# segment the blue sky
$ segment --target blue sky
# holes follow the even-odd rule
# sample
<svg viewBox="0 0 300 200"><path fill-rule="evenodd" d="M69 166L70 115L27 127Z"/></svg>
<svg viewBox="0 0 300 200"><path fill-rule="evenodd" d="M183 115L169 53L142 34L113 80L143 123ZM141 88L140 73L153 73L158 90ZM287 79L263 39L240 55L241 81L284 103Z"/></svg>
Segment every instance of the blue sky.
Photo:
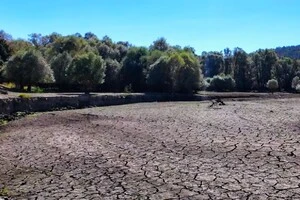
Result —
<svg viewBox="0 0 300 200"><path fill-rule="evenodd" d="M171 45L192 46L198 52L215 50L220 51L227 47L231 48L240 47L249 52L262 48L273 48L279 46L300 45L300 0L294 0L1 0L0 16L0 28L9 33L15 38L28 38L28 34L33 33L49 34L55 31L64 35L78 33L83 34L90 31L94 33L101 39L106 34L115 41L128 41L135 45L148 46L159 37L165 37Z"/></svg>

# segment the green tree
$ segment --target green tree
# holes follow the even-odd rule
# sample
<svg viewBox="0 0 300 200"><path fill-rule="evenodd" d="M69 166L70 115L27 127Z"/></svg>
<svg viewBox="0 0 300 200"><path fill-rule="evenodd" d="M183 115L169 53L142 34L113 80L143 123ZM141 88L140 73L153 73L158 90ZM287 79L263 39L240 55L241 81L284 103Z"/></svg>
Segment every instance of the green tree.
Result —
<svg viewBox="0 0 300 200"><path fill-rule="evenodd" d="M279 85L278 86L278 81L274 79L272 79L268 81L266 85L267 87L272 93L278 89Z"/></svg>
<svg viewBox="0 0 300 200"><path fill-rule="evenodd" d="M127 42L118 42L116 46L116 50L114 51L117 51L116 56L115 60L116 59L119 63L120 62L124 59L127 54L128 50L130 46L131 45Z"/></svg>
<svg viewBox="0 0 300 200"><path fill-rule="evenodd" d="M232 65L233 61L233 57L232 52L229 48L225 48L223 52L225 53L223 53L224 55L224 74L227 75L231 75L233 70L233 66Z"/></svg>
<svg viewBox="0 0 300 200"><path fill-rule="evenodd" d="M233 55L234 76L235 81L237 90L242 91L246 91L251 89L252 82L251 77L250 60L249 62L248 56L246 52L240 48L235 48Z"/></svg>
<svg viewBox="0 0 300 200"><path fill-rule="evenodd" d="M103 43L99 43L98 45L97 43L97 49L99 53L103 59L109 59L107 58L114 59L117 57L117 53L113 47L106 45L108 44Z"/></svg>
<svg viewBox="0 0 300 200"><path fill-rule="evenodd" d="M16 39L18 40L14 40L10 42L10 45L12 52L13 55L18 53L19 52L29 51L34 50L34 46L29 42L21 39Z"/></svg>
<svg viewBox="0 0 300 200"><path fill-rule="evenodd" d="M97 36L93 33L91 32L87 32L86 34L85 32L84 39L87 40L98 40Z"/></svg>
<svg viewBox="0 0 300 200"><path fill-rule="evenodd" d="M13 37L9 34L4 31L5 30L0 30L0 39L2 39L6 41L10 41L9 42L13 40Z"/></svg>
<svg viewBox="0 0 300 200"><path fill-rule="evenodd" d="M208 77L212 77L221 73L223 73L224 69L224 63L223 54L219 52L210 52L204 54L204 64L205 76Z"/></svg>
<svg viewBox="0 0 300 200"><path fill-rule="evenodd" d="M266 82L272 78L272 72L278 63L278 58L275 52L271 50L265 49L267 50L259 50L253 54L252 58L253 64L254 69L253 69L255 81L257 86L256 87L261 90L265 88L265 84L268 83Z"/></svg>
<svg viewBox="0 0 300 200"><path fill-rule="evenodd" d="M48 36L44 36L41 34L37 33L33 33L29 35L29 39L28 39L35 47L39 49L46 46L46 45L50 43L50 37Z"/></svg>
<svg viewBox="0 0 300 200"><path fill-rule="evenodd" d="M52 71L50 67L42 56L40 52L32 50L28 51L20 52L10 58L7 63L6 68L6 75L8 80L14 82L18 85L20 89L23 89L23 86L28 85L28 91L31 91L31 86L38 83L48 82L52 82L54 80Z"/></svg>
<svg viewBox="0 0 300 200"><path fill-rule="evenodd" d="M181 52L179 55L179 59L177 56L178 62L177 67L175 70L175 91L183 93L192 93L198 90L202 87L203 83L203 78L200 64L197 58L192 54L188 52ZM170 61L173 62L175 61Z"/></svg>
<svg viewBox="0 0 300 200"><path fill-rule="evenodd" d="M4 64L9 58L12 54L12 51L8 43L4 38L3 40L0 36L0 82L4 81Z"/></svg>
<svg viewBox="0 0 300 200"><path fill-rule="evenodd" d="M12 54L12 50L10 46L9 45L6 40L0 38L0 61L6 62L11 55Z"/></svg>
<svg viewBox="0 0 300 200"><path fill-rule="evenodd" d="M209 82L207 88L207 90L218 91L222 92L225 91L233 91L235 88L235 84L236 86L234 79L230 76L229 75L223 76L217 75L219 76L214 76L213 78L209 79L208 78Z"/></svg>
<svg viewBox="0 0 300 200"><path fill-rule="evenodd" d="M105 80L102 86L102 88L105 90L103 91L117 92L119 88L119 75L121 67L121 65L117 60L113 60L109 58L105 60L106 65L105 76Z"/></svg>
<svg viewBox="0 0 300 200"><path fill-rule="evenodd" d="M153 42L153 44L149 47L150 51L156 50L163 51L167 51L169 49L169 45L166 40L166 39L162 37L160 38L159 38Z"/></svg>
<svg viewBox="0 0 300 200"><path fill-rule="evenodd" d="M129 50L126 57L124 58L123 62L123 66L120 72L120 77L123 89L124 88L128 86L131 85L132 90L135 92L141 92L146 91L146 87L147 65L147 57L148 52L147 48L141 47L133 47L129 49Z"/></svg>
<svg viewBox="0 0 300 200"><path fill-rule="evenodd" d="M173 65L169 62L169 58L166 56L161 56L154 64L150 65L149 73L147 77L147 83L148 85L150 90L156 92L173 92L174 88L175 80L174 74L175 76L175 70L174 65Z"/></svg>
<svg viewBox="0 0 300 200"><path fill-rule="evenodd" d="M289 91L293 88L291 88L291 83L294 76L295 78L296 70L293 64L293 60L288 58L281 58L283 59L279 59L277 63L274 66L271 73L273 78L277 80L278 80L279 86L279 88L282 90Z"/></svg>
<svg viewBox="0 0 300 200"><path fill-rule="evenodd" d="M105 68L106 70L105 62L102 58L102 57L95 54L91 52L88 53L76 56L73 60L69 69L69 72L72 79L72 82L77 84L81 84L85 87L86 93L89 93L92 88L96 85L101 84L104 82L105 74Z"/></svg>
<svg viewBox="0 0 300 200"><path fill-rule="evenodd" d="M292 79L291 88L292 88L296 90L297 90L297 87L300 86L300 78L297 76L296 76Z"/></svg>
<svg viewBox="0 0 300 200"><path fill-rule="evenodd" d="M300 84L298 84L295 89L296 89L296 92L300 93Z"/></svg>
<svg viewBox="0 0 300 200"><path fill-rule="evenodd" d="M61 53L51 59L51 67L53 71L56 83L60 85L60 87L63 87L64 84L66 84L70 83L70 75L68 74L70 66L72 62L72 58L69 53L65 52L64 52L62 53Z"/></svg>
<svg viewBox="0 0 300 200"><path fill-rule="evenodd" d="M54 39L53 38L54 41L50 44L45 53L47 56L48 60L50 60L55 56L62 53L66 52L72 56L73 58L77 55L83 54L85 53L92 52L97 54L98 53L96 48L91 47L87 41L85 39L74 36L75 35L69 36L65 36L65 37L58 35L53 35Z"/></svg>

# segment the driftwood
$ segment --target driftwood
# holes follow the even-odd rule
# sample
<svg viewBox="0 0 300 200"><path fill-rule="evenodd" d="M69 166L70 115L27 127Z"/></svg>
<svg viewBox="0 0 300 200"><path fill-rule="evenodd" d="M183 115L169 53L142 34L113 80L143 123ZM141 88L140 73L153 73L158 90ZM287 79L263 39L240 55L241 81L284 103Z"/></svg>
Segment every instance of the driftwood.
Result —
<svg viewBox="0 0 300 200"><path fill-rule="evenodd" d="M211 100L212 104L209 106L210 108L216 105L220 105L221 106L226 105L219 97L215 99L213 99Z"/></svg>

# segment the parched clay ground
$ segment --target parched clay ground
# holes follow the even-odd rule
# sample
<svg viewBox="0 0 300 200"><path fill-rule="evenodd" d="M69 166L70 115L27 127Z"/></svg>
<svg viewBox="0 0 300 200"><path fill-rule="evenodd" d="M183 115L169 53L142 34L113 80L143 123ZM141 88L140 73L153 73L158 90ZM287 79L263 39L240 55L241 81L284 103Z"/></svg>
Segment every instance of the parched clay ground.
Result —
<svg viewBox="0 0 300 200"><path fill-rule="evenodd" d="M38 114L15 121L0 129L0 187L8 189L11 199L160 199L300 199L300 99L291 99L225 102L227 106L208 108L209 102L182 102L137 104Z"/></svg>

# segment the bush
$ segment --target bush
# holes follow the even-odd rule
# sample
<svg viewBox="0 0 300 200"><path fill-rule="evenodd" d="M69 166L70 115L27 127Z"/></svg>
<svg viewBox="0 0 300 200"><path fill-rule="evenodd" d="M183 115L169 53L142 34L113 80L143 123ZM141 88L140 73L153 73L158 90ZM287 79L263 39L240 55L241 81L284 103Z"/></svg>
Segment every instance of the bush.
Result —
<svg viewBox="0 0 300 200"><path fill-rule="evenodd" d="M297 92L300 93L300 84L298 84L295 89L296 89Z"/></svg>
<svg viewBox="0 0 300 200"><path fill-rule="evenodd" d="M207 78L205 81L205 86L207 90L212 91L234 91L235 87L235 83L234 79L230 76L215 76L212 78Z"/></svg>
<svg viewBox="0 0 300 200"><path fill-rule="evenodd" d="M132 85L130 84L126 86L125 85L124 92L127 93L132 93L133 92L132 87Z"/></svg>
<svg viewBox="0 0 300 200"><path fill-rule="evenodd" d="M295 76L292 80L291 88L292 87L294 89L296 89L297 85L299 85L300 83L300 78L297 76Z"/></svg>
<svg viewBox="0 0 300 200"><path fill-rule="evenodd" d="M28 94L20 94L19 97L24 99L28 99L32 97Z"/></svg>
<svg viewBox="0 0 300 200"><path fill-rule="evenodd" d="M14 83L10 82L1 84L2 86L7 88L10 89L16 88L16 85Z"/></svg>
<svg viewBox="0 0 300 200"><path fill-rule="evenodd" d="M33 93L44 93L44 89L39 87L33 87L32 90Z"/></svg>
<svg viewBox="0 0 300 200"><path fill-rule="evenodd" d="M278 86L278 81L274 79L272 79L267 82L267 87L272 93L278 89L279 85Z"/></svg>

